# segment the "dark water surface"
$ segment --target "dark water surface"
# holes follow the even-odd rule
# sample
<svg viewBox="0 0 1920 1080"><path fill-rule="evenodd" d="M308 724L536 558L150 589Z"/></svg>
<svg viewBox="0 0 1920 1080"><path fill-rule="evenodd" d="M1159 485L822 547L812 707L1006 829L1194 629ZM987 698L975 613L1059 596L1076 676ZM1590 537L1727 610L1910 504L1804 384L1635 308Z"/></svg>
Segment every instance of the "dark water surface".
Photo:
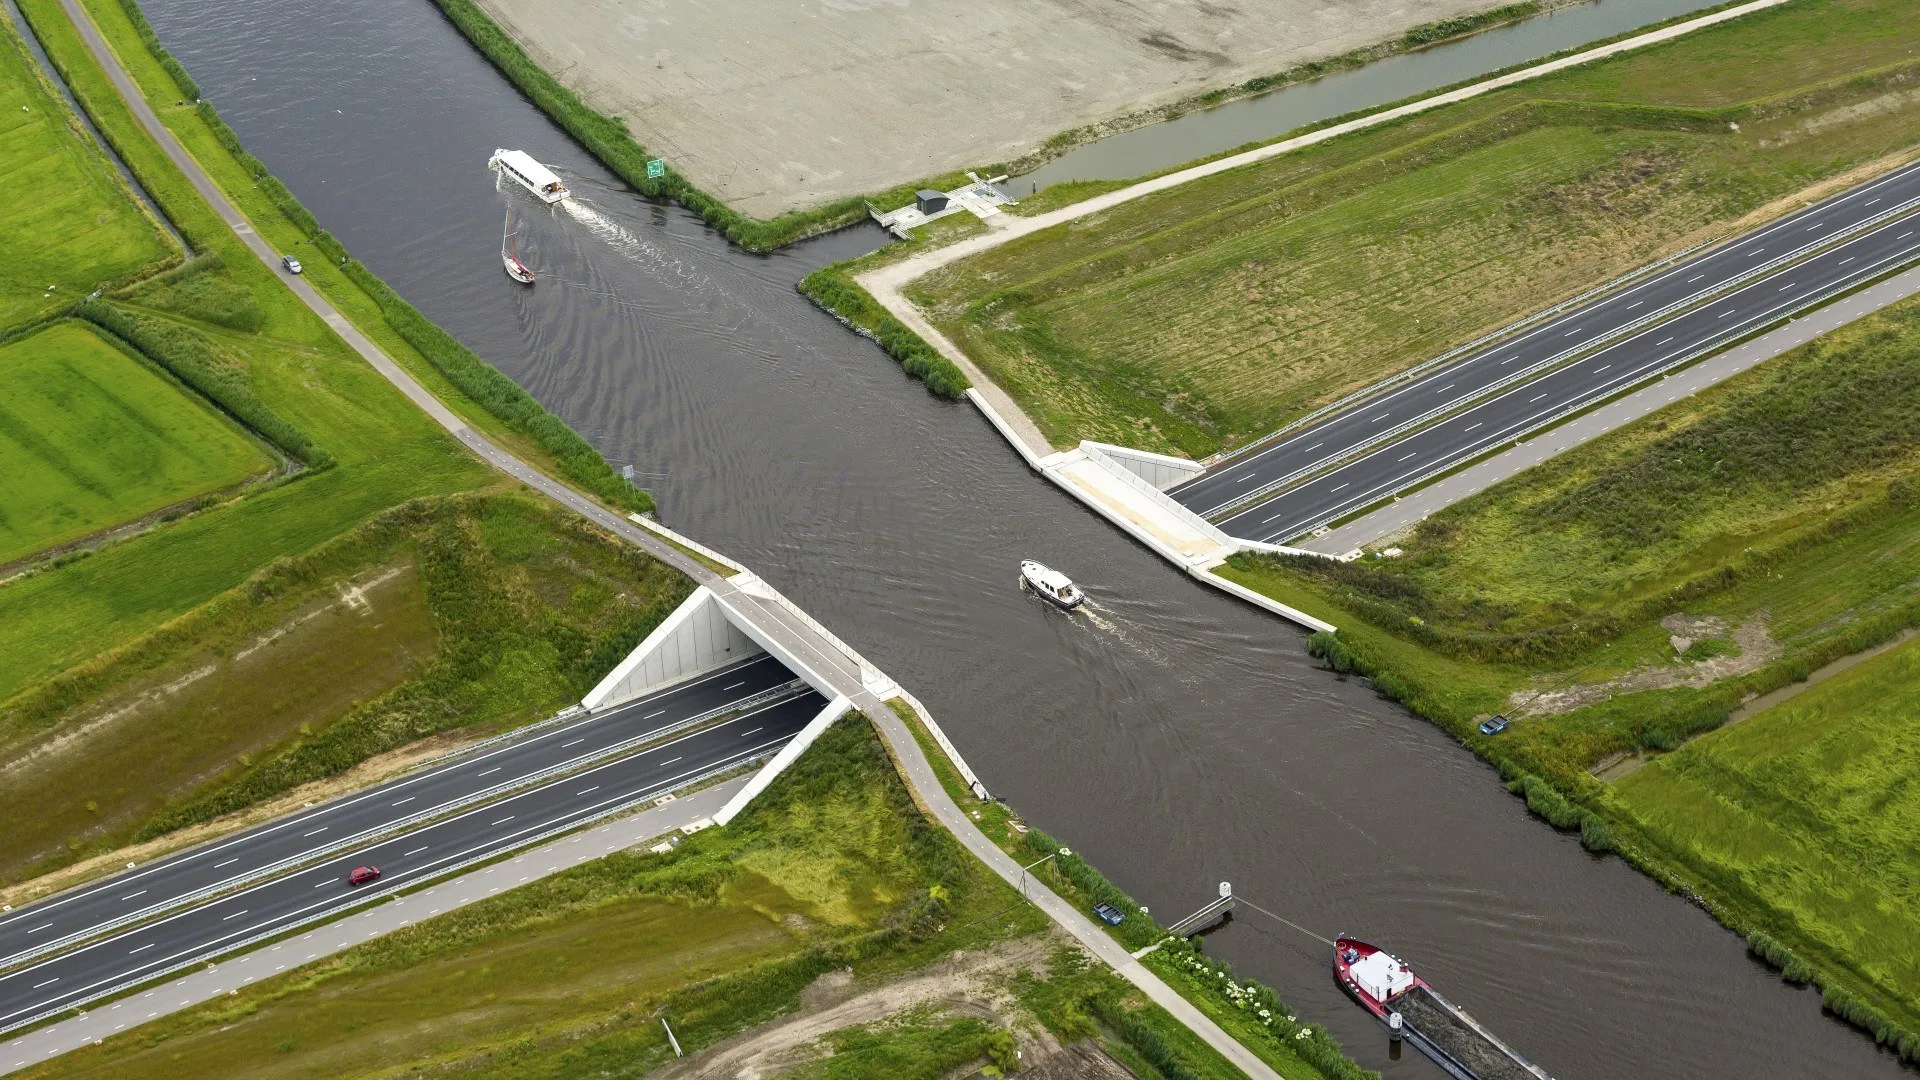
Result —
<svg viewBox="0 0 1920 1080"><path fill-rule="evenodd" d="M1426 49L1385 58L1358 69L1338 72L1276 92L1230 103L1110 137L1071 151L1005 185L1014 196L1069 180L1124 179L1156 172L1251 142L1265 141L1305 125L1392 103L1711 6L1716 0L1591 0Z"/></svg>
<svg viewBox="0 0 1920 1080"><path fill-rule="evenodd" d="M1354 931L1402 952L1434 983L1563 1080L1688 1076L1772 1078L1910 1075L1745 956L1741 942L1616 859L1598 860L1527 815L1486 767L1437 731L1353 682L1316 670L1292 628L1188 580L1028 471L971 408L939 402L792 290L803 272L878 244L878 230L850 230L765 259L738 254L685 212L634 198L527 104L422 0L148 0L157 29L247 143L353 251L431 316L522 383L657 493L665 520L741 557L925 700L990 787L1077 848L1162 916L1201 905L1223 878L1254 901L1327 934ZM1324 946L1249 912L1208 946L1332 1029L1363 1062L1399 1078L1439 1075L1415 1054L1390 1064L1383 1032L1333 987ZM580 197L571 214L498 189L483 163L496 146L524 148L565 175ZM1023 556L1063 567L1090 591L1096 610L1065 618L1024 599L1013 584ZM523 290L502 275L496 245L509 206L540 285Z"/></svg>

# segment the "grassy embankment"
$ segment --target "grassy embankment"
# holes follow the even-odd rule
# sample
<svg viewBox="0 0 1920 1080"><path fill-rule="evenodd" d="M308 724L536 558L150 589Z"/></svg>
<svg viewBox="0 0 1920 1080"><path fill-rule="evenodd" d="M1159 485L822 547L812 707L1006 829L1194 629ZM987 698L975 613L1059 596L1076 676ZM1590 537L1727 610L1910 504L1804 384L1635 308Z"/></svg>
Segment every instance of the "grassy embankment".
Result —
<svg viewBox="0 0 1920 1080"><path fill-rule="evenodd" d="M932 393L950 400L959 398L972 384L963 371L878 303L853 280L861 274L931 247L938 247L985 231L985 224L969 214L941 219L919 228L910 240L894 243L863 256L830 265L811 272L796 285L799 291L854 331L874 341L912 377L920 379Z"/></svg>
<svg viewBox="0 0 1920 1080"><path fill-rule="evenodd" d="M1037 879L1084 911L1103 901L1127 914L1122 924L1107 931L1131 951L1159 944L1142 962L1255 1054L1285 1076L1354 1080L1375 1075L1354 1064L1322 1026L1300 1020L1269 987L1234 976L1229 965L1206 956L1199 943L1171 937L1133 900L1077 854L1060 855L1061 844L1051 836L1023 824L1016 829L1017 816L1004 802L977 800L907 701L897 698L887 702L911 730L949 796L972 816L980 829L1001 848L1024 864L1052 857L1034 872Z"/></svg>
<svg viewBox="0 0 1920 1080"><path fill-rule="evenodd" d="M1802 0L1646 49L1543 78L1172 189L1000 247L927 276L912 291L938 325L1014 396L1057 446L1089 437L1197 457L1249 440L1341 395L1666 253L1733 229L1820 184L1889 163L1920 140L1920 105L1912 95L1920 33L1897 0Z"/></svg>
<svg viewBox="0 0 1920 1080"><path fill-rule="evenodd" d="M0 588L0 726L14 823L0 858L7 878L226 813L439 732L506 727L549 711L590 684L686 591L687 583L634 551L579 535L577 522L497 496L485 506L542 519L525 542L495 544L499 514L449 496L508 488L386 382L247 251L136 124L54 0L25 0L27 17L84 106L197 253L191 262L74 309L93 325L62 323L7 348L10 360L51 343L92 374L141 359L108 388L128 405L113 436L67 447L60 475L72 485L110 471L97 519L137 513L184 490L155 487L172 461L157 449L205 435L209 405L306 466L290 478L198 498L120 540L36 563ZM311 281L449 404L513 449L586 485L612 474L591 448L574 455L539 426L560 424L504 378L388 295L378 302L334 263L309 258ZM312 226L282 189L228 151L206 112L176 103L178 91L117 3L93 10L181 137L276 248L294 250ZM173 380L170 393L205 400L165 414L128 394ZM43 548L83 525L39 520L31 542ZM114 215L73 203L78 237ZM146 472L122 462L137 436L153 444ZM608 500L633 509L651 504L622 481ZM70 398L63 410L85 418L110 405ZM391 565L358 569L341 562L379 550ZM24 462L7 483L46 479L46 470ZM203 470L222 464L217 444L193 452ZM10 414L39 399L24 391L7 405ZM127 202L123 217L160 236ZM302 648L248 645L249 634ZM263 621L292 619L276 636ZM8 30L7 56L22 48Z"/></svg>
<svg viewBox="0 0 1920 1080"><path fill-rule="evenodd" d="M0 407L0 559L0 565L216 491L227 489L271 470L274 461L236 426L171 383L164 375L75 324L64 322L0 347L0 384L8 388Z"/></svg>
<svg viewBox="0 0 1920 1080"><path fill-rule="evenodd" d="M88 111L200 253L205 266L167 287L123 298L204 337L227 368L243 371L257 396L341 466L250 498L219 514L197 516L79 563L8 587L0 605L22 613L0 619L9 668L0 672L0 696L150 628L233 586L274 558L299 554L378 512L414 497L467 489L492 478L379 378L246 251L143 134L52 0L27 0L25 11ZM175 104L180 94L117 3L96 3L92 12L163 117L275 247L297 251L306 233L273 196L278 187L253 173L227 151L201 111ZM431 360L411 345L402 328L432 348L440 332L421 321L397 329L380 306L337 266L310 257L308 275L351 319L458 412L507 446L565 477L564 463L460 390L441 369L479 371L495 387L508 381L453 345ZM644 495L623 484L630 497L615 502L644 506ZM603 475L611 476L603 461L591 455Z"/></svg>
<svg viewBox="0 0 1920 1080"><path fill-rule="evenodd" d="M0 268L0 340L73 304L93 290L147 275L164 263L179 261L181 253L132 196L123 181L50 86L3 16L0 43L0 159L5 161L9 181L0 188L0 250L8 254Z"/></svg>
<svg viewBox="0 0 1920 1080"><path fill-rule="evenodd" d="M1230 1077L1225 1063L1179 1044L1180 1030L1162 1010L1130 998L1110 974L1048 951L1045 920L916 809L868 722L853 713L828 732L734 824L693 835L669 855L622 853L525 886L78 1051L23 1075L134 1078L184 1075L373 1077L413 1068L516 1078L641 1075L672 1060L659 1019L666 1016L689 1054L803 1007L802 993L830 972L853 977L841 998L942 963L954 952L1026 947L1041 959L1005 973L995 985L1015 1001L990 1019L916 1004L891 1020L829 1031L825 1041L843 1055L807 1063L808 1075L839 1076L860 1063L882 1065L890 1076L932 1079L970 1061L1004 1060L1020 1030L1039 1024L1066 1038L1096 1038L1121 1060L1168 1062L1140 1072L1146 1078Z"/></svg>
<svg viewBox="0 0 1920 1080"><path fill-rule="evenodd" d="M1746 724L1689 745L1754 696L1790 686L1825 664L1920 626L1920 367L1920 304L1909 300L1441 511L1396 542L1405 554L1350 563L1237 556L1219 574L1335 622L1337 637L1317 636L1312 647L1340 670L1357 670L1491 759L1538 813L1602 851L1616 849L1674 889L1688 891L1800 977L1811 971L1834 1007L1911 1056L1920 1055L1920 919L1911 889L1920 856L1896 843L1907 777L1873 745L1899 736L1895 721L1824 685L1807 698L1828 703L1796 720ZM1510 731L1489 740L1472 730L1477 718L1498 710L1520 716ZM1721 754L1757 753L1772 744L1781 767L1741 771ZM1854 686L1878 686L1907 668L1881 658L1851 679ZM1799 751L1819 726L1822 753Z"/></svg>
<svg viewBox="0 0 1920 1080"><path fill-rule="evenodd" d="M362 761L441 733L485 734L539 718L576 699L691 592L691 582L565 511L513 494L427 499L404 504L307 554L277 562L250 580L140 640L63 673L0 706L0 755L9 779L0 790L0 817L12 823L0 841L0 880L21 880L63 864L229 814L302 785L335 777Z"/></svg>

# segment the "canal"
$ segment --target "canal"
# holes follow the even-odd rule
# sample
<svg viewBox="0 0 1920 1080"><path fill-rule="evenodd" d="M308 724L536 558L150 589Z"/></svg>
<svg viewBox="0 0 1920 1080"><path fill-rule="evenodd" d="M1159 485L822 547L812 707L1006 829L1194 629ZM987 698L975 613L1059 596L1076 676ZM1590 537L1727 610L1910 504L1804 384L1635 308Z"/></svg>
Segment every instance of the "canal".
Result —
<svg viewBox="0 0 1920 1080"><path fill-rule="evenodd" d="M1028 471L972 408L934 400L867 341L847 332L792 291L804 272L882 243L878 229L847 230L764 258L738 253L686 212L634 197L514 92L424 0L148 0L152 22L244 140L351 250L433 318L528 388L658 496L664 520L742 558L925 700L990 787L1081 851L1160 915L1198 907L1223 879L1252 900L1326 934L1353 931L1404 953L1440 989L1560 1078L1900 1076L1899 1066L1746 956L1739 940L1616 859L1597 859L1528 815L1487 767L1426 723L1310 662L1295 630L1182 576ZM1390 1062L1384 1034L1333 987L1323 945L1249 912L1208 946L1333 1030L1359 1060L1396 1078L1438 1075L1418 1054ZM558 211L498 188L483 164L496 147L522 147L563 173L580 197ZM1094 610L1069 618L1022 597L1014 581L1022 557L1064 568L1089 590ZM503 276L496 247L508 212L540 284L525 290Z"/></svg>

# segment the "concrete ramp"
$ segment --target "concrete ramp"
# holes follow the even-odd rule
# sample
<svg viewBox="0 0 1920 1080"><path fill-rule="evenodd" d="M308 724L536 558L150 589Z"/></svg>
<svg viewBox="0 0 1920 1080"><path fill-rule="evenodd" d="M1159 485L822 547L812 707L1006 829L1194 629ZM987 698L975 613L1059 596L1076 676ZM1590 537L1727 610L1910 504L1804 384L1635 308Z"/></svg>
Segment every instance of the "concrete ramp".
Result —
<svg viewBox="0 0 1920 1080"><path fill-rule="evenodd" d="M766 651L750 636L740 630L725 607L711 591L702 585L591 691L582 699L581 705L589 711L597 711L643 697L653 691ZM831 694L814 681L815 688Z"/></svg>

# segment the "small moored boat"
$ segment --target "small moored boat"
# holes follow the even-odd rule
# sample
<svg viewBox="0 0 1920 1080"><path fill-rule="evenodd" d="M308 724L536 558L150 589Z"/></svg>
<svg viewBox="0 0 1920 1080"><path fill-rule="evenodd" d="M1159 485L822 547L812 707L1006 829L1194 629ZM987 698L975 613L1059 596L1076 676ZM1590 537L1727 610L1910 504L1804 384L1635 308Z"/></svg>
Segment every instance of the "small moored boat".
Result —
<svg viewBox="0 0 1920 1080"><path fill-rule="evenodd" d="M1084 602L1085 596L1067 576L1034 561L1022 561L1020 582L1023 588L1033 592L1064 610L1071 610Z"/></svg>
<svg viewBox="0 0 1920 1080"><path fill-rule="evenodd" d="M569 196L570 192L555 174L524 151L504 149L498 149L487 164L521 185L544 203L553 204Z"/></svg>

